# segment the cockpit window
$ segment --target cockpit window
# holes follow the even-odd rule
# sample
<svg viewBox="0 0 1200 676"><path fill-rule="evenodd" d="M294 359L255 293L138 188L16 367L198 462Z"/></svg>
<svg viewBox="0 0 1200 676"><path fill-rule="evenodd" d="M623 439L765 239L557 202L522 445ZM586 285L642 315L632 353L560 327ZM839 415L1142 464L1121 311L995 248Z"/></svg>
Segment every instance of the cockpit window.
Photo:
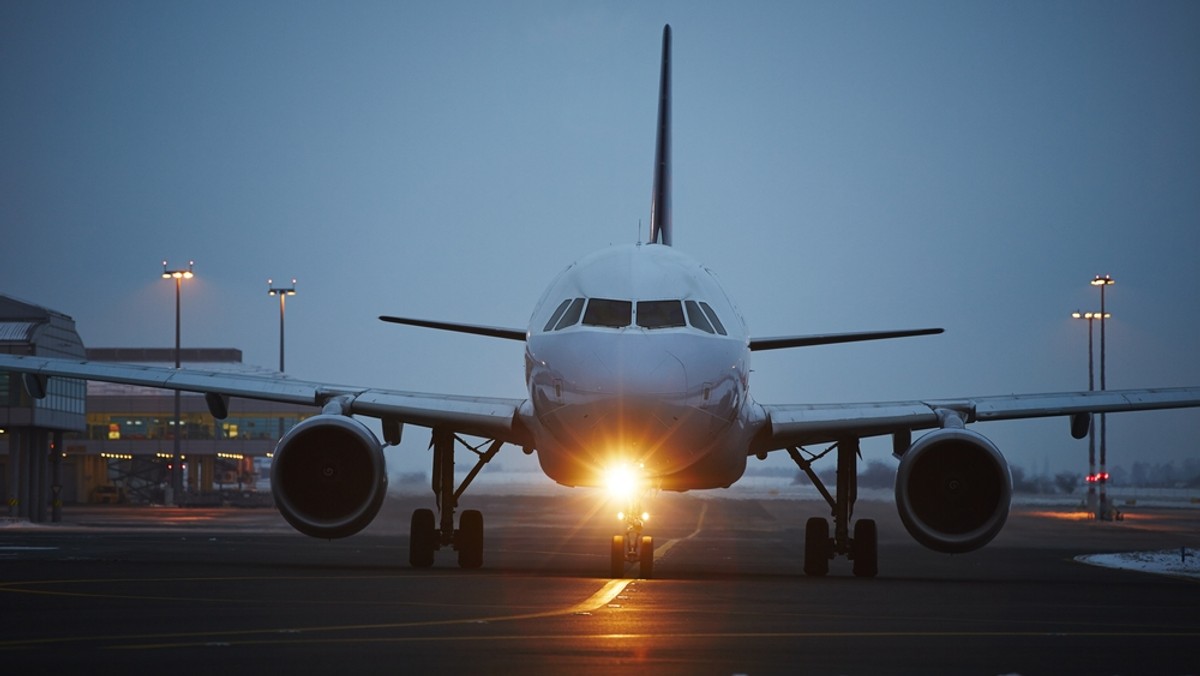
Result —
<svg viewBox="0 0 1200 676"><path fill-rule="evenodd" d="M680 327L686 326L682 304L679 300L667 300L663 301L640 301L637 305L637 325L649 329Z"/></svg>
<svg viewBox="0 0 1200 676"><path fill-rule="evenodd" d="M656 300L652 301L638 301L636 305L636 326L648 329L675 328L689 326L710 334L728 335L725 328L710 305L704 301L688 300ZM550 316L543 331L558 331L579 324L581 317L583 325L610 328L622 328L630 326L633 321L634 301L599 298L572 298L563 300Z"/></svg>
<svg viewBox="0 0 1200 676"><path fill-rule="evenodd" d="M712 335L715 331L711 324L695 300L686 300L685 304L688 320L691 326Z"/></svg>
<svg viewBox="0 0 1200 676"><path fill-rule="evenodd" d="M584 298L577 298L570 301L570 305L554 327L554 330L560 330L574 325L579 321L584 304Z"/></svg>
<svg viewBox="0 0 1200 676"><path fill-rule="evenodd" d="M719 334L723 336L727 335L727 331L710 305L702 301L699 304L717 332Z"/></svg>
<svg viewBox="0 0 1200 676"><path fill-rule="evenodd" d="M570 304L573 299L565 299L556 309L545 326L543 330L547 332L553 329Z"/></svg>
<svg viewBox="0 0 1200 676"><path fill-rule="evenodd" d="M591 298L583 318L583 325L617 328L627 327L631 324L632 306L632 301Z"/></svg>

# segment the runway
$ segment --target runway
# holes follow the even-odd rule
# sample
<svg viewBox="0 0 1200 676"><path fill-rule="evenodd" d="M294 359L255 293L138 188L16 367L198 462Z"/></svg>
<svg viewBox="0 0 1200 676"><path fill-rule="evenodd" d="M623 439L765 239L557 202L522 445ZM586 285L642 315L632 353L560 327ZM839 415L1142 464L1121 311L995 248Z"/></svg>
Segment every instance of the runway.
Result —
<svg viewBox="0 0 1200 676"><path fill-rule="evenodd" d="M665 493L654 500L650 532L656 537L655 579L605 578L615 518L596 493L565 490L540 496L468 496L466 507L482 509L487 520L484 569L458 570L453 552L441 551L433 569L415 570L406 565L409 512L431 501L413 496L389 500L375 523L360 535L328 543L294 533L273 510L137 508L67 508L63 525L0 527L0 661L6 673L95 670L160 669L172 672L426 673L610 674L620 670L661 674L965 674L1200 674L1200 585L1196 581L1087 566L1073 560L1078 554L1200 547L1200 509L1138 509L1116 524L1074 519L1067 508L1015 509L1004 532L987 549L955 557L926 551L908 537L889 502L859 502L857 515L880 521L880 571L878 579L853 578L848 561L835 561L826 579L802 575L804 519L829 513L823 503L802 500L706 498Z"/></svg>

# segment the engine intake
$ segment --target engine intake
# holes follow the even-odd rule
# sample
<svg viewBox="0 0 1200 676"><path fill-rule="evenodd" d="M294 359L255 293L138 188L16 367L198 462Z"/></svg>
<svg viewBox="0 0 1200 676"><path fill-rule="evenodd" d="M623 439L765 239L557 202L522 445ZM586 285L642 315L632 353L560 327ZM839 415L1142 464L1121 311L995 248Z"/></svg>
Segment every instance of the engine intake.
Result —
<svg viewBox="0 0 1200 676"><path fill-rule="evenodd" d="M902 455L896 476L895 495L900 517L909 533L921 544L936 551L951 553L969 552L984 546L998 534L1007 518L1012 491L1011 478L1007 463L995 445L982 435L966 429L948 428L934 431L921 437Z"/></svg>
<svg viewBox="0 0 1200 676"><path fill-rule="evenodd" d="M273 496L281 514L297 530L309 536L330 539L353 535L368 525L378 512L386 495L387 477L382 447L376 436L362 423L347 416L323 414L306 419L287 432L276 447L271 474Z"/></svg>

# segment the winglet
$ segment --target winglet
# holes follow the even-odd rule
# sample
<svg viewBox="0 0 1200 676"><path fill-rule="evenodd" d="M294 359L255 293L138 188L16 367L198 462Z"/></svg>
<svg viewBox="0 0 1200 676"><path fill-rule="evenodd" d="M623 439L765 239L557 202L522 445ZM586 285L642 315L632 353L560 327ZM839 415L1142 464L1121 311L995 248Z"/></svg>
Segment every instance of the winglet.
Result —
<svg viewBox="0 0 1200 676"><path fill-rule="evenodd" d="M670 131L671 109L670 82L670 57L671 31L669 24L664 26L663 36L659 99L653 192L651 210L650 243L658 243L670 246L672 241L671 194L671 136Z"/></svg>

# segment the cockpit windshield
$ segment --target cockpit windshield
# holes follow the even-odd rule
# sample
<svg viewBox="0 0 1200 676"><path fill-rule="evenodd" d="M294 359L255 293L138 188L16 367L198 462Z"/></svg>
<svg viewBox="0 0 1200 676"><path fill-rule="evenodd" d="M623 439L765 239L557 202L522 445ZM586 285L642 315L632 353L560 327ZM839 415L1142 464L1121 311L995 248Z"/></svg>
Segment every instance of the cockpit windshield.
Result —
<svg viewBox="0 0 1200 676"><path fill-rule="evenodd" d="M585 299L581 298L570 299L569 305L564 308L560 305L560 309L565 309L561 317L554 326L554 330L560 330L576 324L579 320L584 305Z"/></svg>
<svg viewBox="0 0 1200 676"><path fill-rule="evenodd" d="M632 306L632 301L593 298L589 300L583 319L583 325L617 328L627 327L631 324Z"/></svg>
<svg viewBox="0 0 1200 676"><path fill-rule="evenodd" d="M691 327L708 334L727 335L726 330L709 304L703 301L687 300L653 300L636 302L636 326L647 329L657 329ZM627 300L596 298L570 298L562 301L548 319L544 331L558 331L579 324L582 317L582 325L609 328L626 328L635 323L635 305L633 301Z"/></svg>
<svg viewBox="0 0 1200 676"><path fill-rule="evenodd" d="M710 334L716 333L710 322L701 309L696 301L688 299L685 303L689 323L695 328Z"/></svg>
<svg viewBox="0 0 1200 676"><path fill-rule="evenodd" d="M641 301L637 303L637 324L643 328L654 329L681 327L686 326L682 304L679 300L661 300L657 301Z"/></svg>

